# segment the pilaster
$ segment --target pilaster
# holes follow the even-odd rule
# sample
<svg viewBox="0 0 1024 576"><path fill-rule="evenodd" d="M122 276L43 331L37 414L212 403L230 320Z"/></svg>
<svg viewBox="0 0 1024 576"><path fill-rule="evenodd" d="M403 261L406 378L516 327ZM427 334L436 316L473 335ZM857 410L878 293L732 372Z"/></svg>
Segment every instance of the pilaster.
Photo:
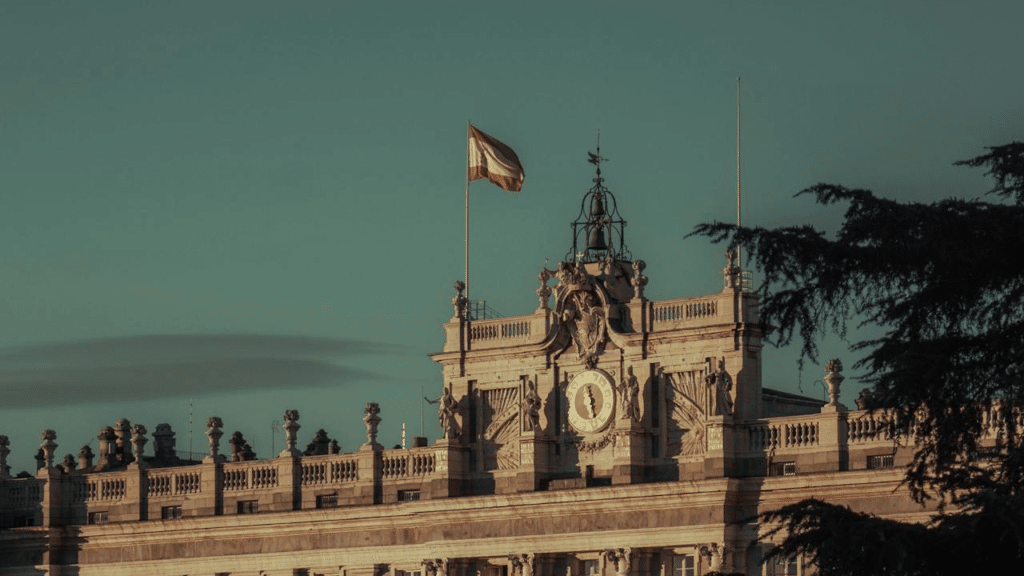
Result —
<svg viewBox="0 0 1024 576"><path fill-rule="evenodd" d="M442 439L436 442L434 446L435 464L435 476L431 479L429 498L447 498L461 495L463 482L468 474L468 447L460 445L452 440Z"/></svg>
<svg viewBox="0 0 1024 576"><path fill-rule="evenodd" d="M516 475L516 492L530 492L540 489L540 484L550 472L550 465L551 441L543 436L543 434L535 431L521 433L520 442L520 468Z"/></svg>
<svg viewBox="0 0 1024 576"><path fill-rule="evenodd" d="M196 467L200 472L200 491L191 501L195 504L194 516L214 516L223 514L223 463L219 461L204 462Z"/></svg>
<svg viewBox="0 0 1024 576"><path fill-rule="evenodd" d="M619 419L615 422L613 457L612 484L630 484L642 482L649 449L650 434L644 431L640 423L629 418Z"/></svg>

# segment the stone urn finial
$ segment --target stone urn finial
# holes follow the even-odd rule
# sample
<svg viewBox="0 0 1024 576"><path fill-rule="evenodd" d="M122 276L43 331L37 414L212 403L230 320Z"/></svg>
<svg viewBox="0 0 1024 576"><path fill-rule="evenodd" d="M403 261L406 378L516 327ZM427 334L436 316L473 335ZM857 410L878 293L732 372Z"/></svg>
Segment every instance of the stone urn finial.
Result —
<svg viewBox="0 0 1024 576"><path fill-rule="evenodd" d="M131 440L135 457L135 461L139 467L143 467L143 454L144 446L147 442L145 435L147 432L146 428L140 424L134 424L131 429L132 435Z"/></svg>
<svg viewBox="0 0 1024 576"><path fill-rule="evenodd" d="M223 422L221 418L216 416L211 416L207 422L207 429L206 434L209 441L209 455L203 459L204 462L218 462L223 460L219 453L219 441L223 434L222 428Z"/></svg>
<svg viewBox="0 0 1024 576"><path fill-rule="evenodd" d="M378 426L381 420L379 415L380 409L379 404L372 402L368 402L364 409L365 415L363 419L366 426L367 434L367 442L360 448L364 450L380 450L384 448L377 442Z"/></svg>
<svg viewBox="0 0 1024 576"><path fill-rule="evenodd" d="M175 447L176 442L175 438L175 434L170 424L164 423L160 423L153 434L154 438L154 448L156 459L163 461L170 461L176 456Z"/></svg>
<svg viewBox="0 0 1024 576"><path fill-rule="evenodd" d="M82 446L78 455L81 467L83 470L87 470L93 466L93 460L95 456L89 444Z"/></svg>
<svg viewBox="0 0 1024 576"><path fill-rule="evenodd" d="M296 448L297 438L297 433L301 426L298 422L299 418L299 411L291 408L285 411L283 418L285 422L281 425L285 433L286 448L279 454L279 457L292 457L297 458L302 456L301 452Z"/></svg>
<svg viewBox="0 0 1024 576"><path fill-rule="evenodd" d="M116 455L117 459L126 464L132 461L131 447L130 443L131 431L131 424L129 420L125 418L119 418L114 427L116 438Z"/></svg>
<svg viewBox="0 0 1024 576"><path fill-rule="evenodd" d="M40 446L43 453L43 466L47 469L53 468L54 462L55 451L58 445L55 441L56 437L56 434L54 430L47 429L42 432L42 442Z"/></svg>
<svg viewBox="0 0 1024 576"><path fill-rule="evenodd" d="M842 362L837 358L833 358L826 363L826 374L824 379L828 386L828 390L830 401L828 406L837 406L840 393L840 388L841 384L845 378L841 373L843 369Z"/></svg>

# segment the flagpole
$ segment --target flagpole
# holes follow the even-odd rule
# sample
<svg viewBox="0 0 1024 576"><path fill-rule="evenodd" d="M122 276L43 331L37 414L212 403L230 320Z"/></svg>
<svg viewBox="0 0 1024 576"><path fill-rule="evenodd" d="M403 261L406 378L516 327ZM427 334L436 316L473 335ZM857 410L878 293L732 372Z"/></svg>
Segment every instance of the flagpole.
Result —
<svg viewBox="0 0 1024 576"><path fill-rule="evenodd" d="M468 119L467 122L466 144L465 195L465 271L465 290L466 306L465 311L466 319L469 320L469 292L470 288L469 277L469 228L470 224L469 215L469 194L470 142L469 144L471 123Z"/></svg>
<svg viewBox="0 0 1024 576"><path fill-rule="evenodd" d="M740 120L741 116L740 112L741 88L741 78L737 76L736 111L736 214L736 223L737 227L741 227L741 150L740 146L741 142ZM742 248L737 246L737 264L742 271Z"/></svg>

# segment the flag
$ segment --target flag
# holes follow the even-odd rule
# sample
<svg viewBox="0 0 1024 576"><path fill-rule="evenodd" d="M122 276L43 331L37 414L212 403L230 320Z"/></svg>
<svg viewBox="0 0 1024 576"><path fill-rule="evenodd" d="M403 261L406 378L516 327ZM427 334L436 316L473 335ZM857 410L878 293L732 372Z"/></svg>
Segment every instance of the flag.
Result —
<svg viewBox="0 0 1024 576"><path fill-rule="evenodd" d="M510 147L470 125L468 134L469 144L469 155L468 178L471 181L485 178L507 191L517 192L521 190L525 175L522 165L516 154Z"/></svg>

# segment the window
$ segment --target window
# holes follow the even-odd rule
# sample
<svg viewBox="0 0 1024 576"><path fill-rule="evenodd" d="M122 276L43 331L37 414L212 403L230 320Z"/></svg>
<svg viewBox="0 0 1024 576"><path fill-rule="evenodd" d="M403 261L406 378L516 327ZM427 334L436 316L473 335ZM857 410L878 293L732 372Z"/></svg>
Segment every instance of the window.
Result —
<svg viewBox="0 0 1024 576"><path fill-rule="evenodd" d="M310 573L308 568L295 568L297 569L293 569L293 576L309 576Z"/></svg>
<svg viewBox="0 0 1024 576"><path fill-rule="evenodd" d="M97 511L88 513L88 524L104 524L109 521L108 512L106 511Z"/></svg>
<svg viewBox="0 0 1024 576"><path fill-rule="evenodd" d="M893 468L894 464L893 455L890 454L886 455L882 455L868 456L867 461L867 469L878 469Z"/></svg>
<svg viewBox="0 0 1024 576"><path fill-rule="evenodd" d="M15 515L13 521L13 527L25 527L34 526L35 519L33 515Z"/></svg>
<svg viewBox="0 0 1024 576"><path fill-rule="evenodd" d="M765 576L799 576L799 572L800 564L797 556L792 556L788 557L776 557L769 560L764 564L765 572Z"/></svg>
<svg viewBox="0 0 1024 576"><path fill-rule="evenodd" d="M338 494L336 493L321 495L316 496L316 508L321 509L338 507Z"/></svg>
<svg viewBox="0 0 1024 576"><path fill-rule="evenodd" d="M420 500L420 490L400 490L398 493L398 501L416 501Z"/></svg>
<svg viewBox="0 0 1024 576"><path fill-rule="evenodd" d="M253 500L251 501L237 501L237 514L253 514L258 513L259 510L258 501Z"/></svg>
<svg viewBox="0 0 1024 576"><path fill-rule="evenodd" d="M792 476L796 475L796 467L795 462L776 462L770 464L769 471L769 476Z"/></svg>
<svg viewBox="0 0 1024 576"><path fill-rule="evenodd" d="M182 506L178 505L179 506L165 506L161 508L161 519L167 520L168 519L177 519L182 518Z"/></svg>
<svg viewBox="0 0 1024 576"><path fill-rule="evenodd" d="M600 574L600 565L598 560L587 560L583 562L583 566L582 573L586 576L592 576Z"/></svg>
<svg viewBox="0 0 1024 576"><path fill-rule="evenodd" d="M672 576L695 576L695 560L693 555L677 555L673 557Z"/></svg>

